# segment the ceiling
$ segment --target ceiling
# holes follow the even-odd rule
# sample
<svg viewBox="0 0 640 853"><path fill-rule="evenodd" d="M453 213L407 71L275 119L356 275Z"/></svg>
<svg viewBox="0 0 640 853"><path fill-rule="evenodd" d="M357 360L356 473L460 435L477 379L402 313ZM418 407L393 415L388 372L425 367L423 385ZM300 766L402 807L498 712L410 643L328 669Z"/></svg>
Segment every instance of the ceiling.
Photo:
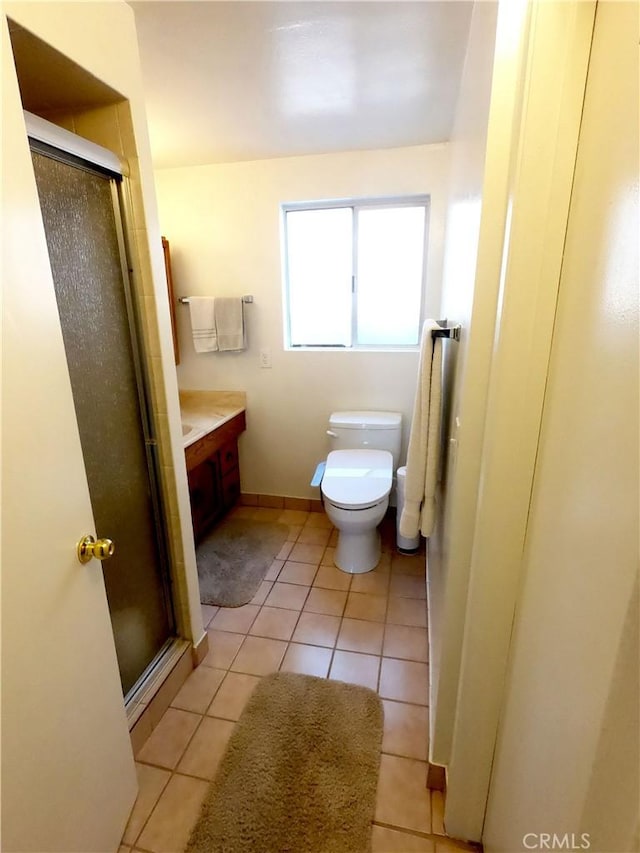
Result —
<svg viewBox="0 0 640 853"><path fill-rule="evenodd" d="M210 0L131 0L137 25L154 164L157 168L443 142L450 138L473 2L424 0L363 0L288 1Z"/></svg>

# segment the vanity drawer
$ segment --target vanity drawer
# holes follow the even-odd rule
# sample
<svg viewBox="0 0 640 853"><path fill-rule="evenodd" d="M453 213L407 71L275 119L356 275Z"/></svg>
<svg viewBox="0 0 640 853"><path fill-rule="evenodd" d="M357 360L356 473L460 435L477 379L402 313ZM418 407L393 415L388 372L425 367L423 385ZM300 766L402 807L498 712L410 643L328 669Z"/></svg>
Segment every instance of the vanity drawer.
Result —
<svg viewBox="0 0 640 853"><path fill-rule="evenodd" d="M185 449L185 457L187 470L188 472L192 470L198 465L206 460L211 452L203 437L199 439Z"/></svg>
<svg viewBox="0 0 640 853"><path fill-rule="evenodd" d="M185 455L187 471L190 471L215 453L220 452L222 463L222 473L238 465L237 437L246 427L245 413L241 412L223 425L214 429L192 444L185 449ZM235 460L225 463L224 459L232 449L235 453Z"/></svg>

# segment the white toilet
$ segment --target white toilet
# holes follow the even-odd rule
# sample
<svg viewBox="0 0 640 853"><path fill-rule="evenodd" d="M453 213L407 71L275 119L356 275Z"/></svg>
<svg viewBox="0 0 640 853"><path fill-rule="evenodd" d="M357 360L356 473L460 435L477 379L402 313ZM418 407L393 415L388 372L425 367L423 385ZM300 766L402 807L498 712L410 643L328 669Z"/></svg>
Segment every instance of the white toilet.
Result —
<svg viewBox="0 0 640 853"><path fill-rule="evenodd" d="M402 417L400 413L349 411L332 413L327 434L331 437L333 448L328 456L321 484L321 490L327 515L339 532L334 562L343 571L356 574L371 571L381 558L380 538L377 527L385 515L393 482L393 474L397 466L401 444Z"/></svg>

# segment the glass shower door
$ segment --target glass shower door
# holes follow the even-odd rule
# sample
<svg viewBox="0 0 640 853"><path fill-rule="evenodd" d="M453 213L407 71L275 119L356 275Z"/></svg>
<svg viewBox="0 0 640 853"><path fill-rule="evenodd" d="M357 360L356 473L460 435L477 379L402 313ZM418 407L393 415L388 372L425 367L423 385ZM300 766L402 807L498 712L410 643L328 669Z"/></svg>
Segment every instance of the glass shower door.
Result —
<svg viewBox="0 0 640 853"><path fill-rule="evenodd" d="M114 178L82 164L65 162L66 157L55 152L31 150L48 247L97 535L114 540L116 553L102 565L123 690L125 697L174 632L167 563L155 473L155 448L146 403L133 315L114 204ZM60 483L60 499L64 501L64 483Z"/></svg>

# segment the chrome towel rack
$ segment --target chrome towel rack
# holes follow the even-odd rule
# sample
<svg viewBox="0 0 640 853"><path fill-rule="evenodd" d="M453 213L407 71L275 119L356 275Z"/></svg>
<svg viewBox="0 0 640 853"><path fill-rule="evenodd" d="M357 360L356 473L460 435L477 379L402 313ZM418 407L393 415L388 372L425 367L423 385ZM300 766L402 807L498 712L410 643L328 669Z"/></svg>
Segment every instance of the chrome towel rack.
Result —
<svg viewBox="0 0 640 853"><path fill-rule="evenodd" d="M436 321L443 326L439 329L432 329L431 334L433 338L438 337L458 341L460 340L461 325L457 325L450 327L445 326L446 321Z"/></svg>
<svg viewBox="0 0 640 853"><path fill-rule="evenodd" d="M242 302L246 304L253 303L254 299L253 295L243 295L242 298ZM180 297L176 300L182 304L189 304L191 298L187 297Z"/></svg>

